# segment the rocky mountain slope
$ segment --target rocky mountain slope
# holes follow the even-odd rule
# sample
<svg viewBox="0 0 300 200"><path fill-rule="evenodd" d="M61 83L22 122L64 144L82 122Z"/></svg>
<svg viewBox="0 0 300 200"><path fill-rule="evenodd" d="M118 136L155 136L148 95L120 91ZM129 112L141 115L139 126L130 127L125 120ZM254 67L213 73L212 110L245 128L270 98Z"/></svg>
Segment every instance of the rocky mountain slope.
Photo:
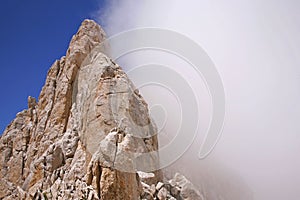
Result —
<svg viewBox="0 0 300 200"><path fill-rule="evenodd" d="M155 125L150 118L147 104L122 69L108 57L105 54L92 50L105 39L105 33L98 24L91 20L84 20L72 40L65 56L54 62L48 73L45 84L37 101L33 97L28 97L28 109L18 113L16 117L6 129L0 139L0 199L102 199L109 200L113 199L122 200L149 199L202 199L198 191L182 175L176 174L173 180L165 181L161 170L157 170L159 159L157 151L158 147L157 132ZM147 172L138 170L148 168Z"/></svg>

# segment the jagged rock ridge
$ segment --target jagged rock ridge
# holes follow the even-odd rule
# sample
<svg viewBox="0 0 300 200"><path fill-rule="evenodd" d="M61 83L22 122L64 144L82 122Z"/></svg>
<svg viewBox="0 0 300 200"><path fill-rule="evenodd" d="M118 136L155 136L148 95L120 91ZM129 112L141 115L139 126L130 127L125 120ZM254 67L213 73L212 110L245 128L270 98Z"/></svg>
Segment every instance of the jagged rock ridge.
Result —
<svg viewBox="0 0 300 200"><path fill-rule="evenodd" d="M72 40L65 56L55 62L48 72L45 84L40 94L38 102L32 97L28 97L28 109L18 113L15 119L6 129L0 139L0 165L1 169L0 178L0 199L118 199L122 200L147 199L201 199L196 190L191 187L185 190L187 194L182 191L183 186L179 187L180 181L176 183L163 183L162 171L157 170L159 160L157 152L158 144L155 124L150 120L147 104L121 68L103 53L92 50L105 39L105 33L98 24L91 20L84 20ZM148 172L137 171L146 167L153 170ZM145 158L139 160L139 155L149 155ZM177 175L174 180L179 179ZM184 177L179 178L184 181Z"/></svg>

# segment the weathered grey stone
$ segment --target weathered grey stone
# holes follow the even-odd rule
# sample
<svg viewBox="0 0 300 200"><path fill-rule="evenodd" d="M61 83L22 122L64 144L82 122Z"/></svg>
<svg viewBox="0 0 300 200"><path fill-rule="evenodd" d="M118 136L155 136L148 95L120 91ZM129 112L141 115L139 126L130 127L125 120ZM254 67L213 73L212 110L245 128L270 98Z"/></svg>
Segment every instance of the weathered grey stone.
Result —
<svg viewBox="0 0 300 200"><path fill-rule="evenodd" d="M162 187L158 192L157 196L159 200L166 200L167 198L168 192L166 188Z"/></svg>
<svg viewBox="0 0 300 200"><path fill-rule="evenodd" d="M176 198L181 198L185 200L204 200L204 199L200 192L196 189L194 185L182 175L178 173L177 172L171 182L174 183L175 181L175 186L171 189L171 193L175 198L177 193L181 196Z"/></svg>
<svg viewBox="0 0 300 200"><path fill-rule="evenodd" d="M156 190L159 191L161 189L164 184L165 183L159 182L158 182L156 186Z"/></svg>

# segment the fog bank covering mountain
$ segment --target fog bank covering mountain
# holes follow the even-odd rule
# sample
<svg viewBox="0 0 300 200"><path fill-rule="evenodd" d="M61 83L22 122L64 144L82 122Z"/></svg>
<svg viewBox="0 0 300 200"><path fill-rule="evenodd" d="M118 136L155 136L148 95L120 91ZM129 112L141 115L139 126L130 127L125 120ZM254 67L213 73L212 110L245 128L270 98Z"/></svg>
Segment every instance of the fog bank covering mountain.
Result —
<svg viewBox="0 0 300 200"><path fill-rule="evenodd" d="M203 134L203 130L207 129L211 110L207 97L207 91L203 90L204 103L202 102L203 115L202 130L189 150L173 167L187 173L194 183L204 188L208 188L228 199L249 199L262 200L271 199L275 200L284 199L295 200L300 198L299 186L300 182L300 164L298 152L300 151L299 125L300 111L299 101L300 97L300 70L299 65L300 41L299 36L300 30L299 1L292 0L284 1L258 1L233 1L199 1L195 0L185 1L175 0L153 1L113 0L108 7L99 11L98 20L104 27L109 36L120 32L139 27L156 27L169 29L185 35L199 44L207 53L215 64L223 81L226 95L226 118L222 135L218 144L210 156L202 161L197 158ZM120 64L127 70L148 60L152 52L137 52L138 58L134 54L120 60ZM171 58L167 58L168 65L182 71L186 69ZM146 100L151 105L155 98L150 94ZM168 119L171 124L172 118L177 113L167 113Z"/></svg>

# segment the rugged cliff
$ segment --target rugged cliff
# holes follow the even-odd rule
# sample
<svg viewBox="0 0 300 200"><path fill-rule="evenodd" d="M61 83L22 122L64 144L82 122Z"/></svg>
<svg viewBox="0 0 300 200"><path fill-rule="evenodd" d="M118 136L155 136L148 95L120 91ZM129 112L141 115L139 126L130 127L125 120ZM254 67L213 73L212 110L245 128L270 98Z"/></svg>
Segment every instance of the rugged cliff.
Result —
<svg viewBox="0 0 300 200"><path fill-rule="evenodd" d="M70 45L65 56L55 62L48 72L45 84L40 94L38 101L31 97L28 98L28 109L18 113L16 117L6 129L0 139L0 199L118 199L122 200L147 199L201 199L199 194L184 177L177 175L173 180L164 183L162 172L157 169L159 159L157 151L158 147L156 128L149 115L147 104L121 68L103 53L93 50L98 45L105 40L105 33L98 24L91 20L85 20L71 40ZM149 169L146 171L138 171L142 169Z"/></svg>

